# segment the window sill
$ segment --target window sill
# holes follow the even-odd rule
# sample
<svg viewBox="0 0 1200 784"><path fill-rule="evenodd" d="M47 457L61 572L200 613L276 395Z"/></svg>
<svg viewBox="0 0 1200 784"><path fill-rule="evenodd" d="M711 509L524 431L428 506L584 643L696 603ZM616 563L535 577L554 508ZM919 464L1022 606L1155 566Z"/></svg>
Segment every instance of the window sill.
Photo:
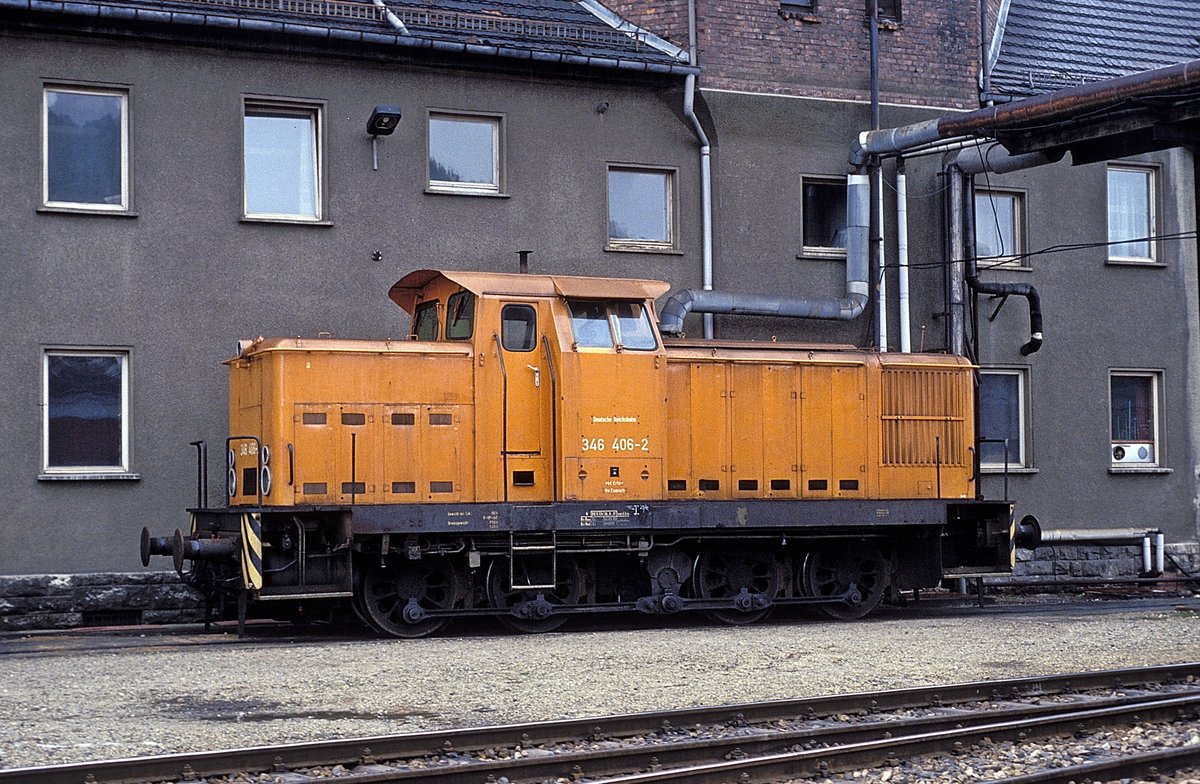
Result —
<svg viewBox="0 0 1200 784"><path fill-rule="evenodd" d="M47 206L43 205L35 209L38 214L55 214L80 215L121 218L138 218L138 212L130 210L114 210L92 209L81 207Z"/></svg>
<svg viewBox="0 0 1200 784"><path fill-rule="evenodd" d="M1010 467L1006 470L1008 475L1033 475L1039 473L1039 469L1032 467ZM1001 476L1005 475L1005 471L1003 467L981 467L980 472L983 475L994 475Z"/></svg>
<svg viewBox="0 0 1200 784"><path fill-rule="evenodd" d="M828 261L844 262L847 259L845 250L836 249L824 250L813 248L807 248L795 256L796 260L805 260Z"/></svg>
<svg viewBox="0 0 1200 784"><path fill-rule="evenodd" d="M512 197L509 193L500 191L494 191L463 189L445 188L428 186L424 189L424 193L429 195L450 196L460 196L494 198L507 199Z"/></svg>
<svg viewBox="0 0 1200 784"><path fill-rule="evenodd" d="M792 19L811 24L817 24L821 21L817 14L806 8L800 6L792 7L785 5L779 11L780 16L786 19Z"/></svg>
<svg viewBox="0 0 1200 784"><path fill-rule="evenodd" d="M239 220L240 223L251 224L271 224L304 226L325 227L332 227L333 223L329 220L315 220L299 218L285 218L250 216L242 216Z"/></svg>
<svg viewBox="0 0 1200 784"><path fill-rule="evenodd" d="M683 251L669 246L635 245L619 245L609 244L604 247L604 252L629 253L656 254L663 255L684 256Z"/></svg>
<svg viewBox="0 0 1200 784"><path fill-rule="evenodd" d="M1122 259L1109 259L1105 262L1107 266L1142 267L1149 268L1167 268L1167 263L1150 260Z"/></svg>
<svg viewBox="0 0 1200 784"><path fill-rule="evenodd" d="M1034 269L1030 266L1022 265L1014 262L979 262L978 272L982 275L993 273L1015 272L1022 273L1032 273Z"/></svg>
<svg viewBox="0 0 1200 784"><path fill-rule="evenodd" d="M65 473L39 473L37 481L138 481L142 478L140 474L131 472L106 472L99 471L95 472Z"/></svg>
<svg viewBox="0 0 1200 784"><path fill-rule="evenodd" d="M1162 467L1144 467L1140 468L1128 467L1119 467L1113 466L1108 469L1108 474L1113 475L1168 475L1173 473L1173 469Z"/></svg>

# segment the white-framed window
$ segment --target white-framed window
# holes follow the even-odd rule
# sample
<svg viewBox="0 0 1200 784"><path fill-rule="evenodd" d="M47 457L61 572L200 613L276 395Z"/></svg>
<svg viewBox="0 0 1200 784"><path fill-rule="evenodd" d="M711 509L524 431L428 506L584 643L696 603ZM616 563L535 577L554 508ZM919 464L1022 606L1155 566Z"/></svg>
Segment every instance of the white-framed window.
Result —
<svg viewBox="0 0 1200 784"><path fill-rule="evenodd" d="M48 86L43 89L43 190L42 203L44 207L96 211L125 212L129 211L129 143L128 92L124 90L60 86Z"/></svg>
<svg viewBox="0 0 1200 784"><path fill-rule="evenodd" d="M988 368L980 370L980 442L979 449L981 467L985 469L1028 468L1027 429L1027 370L1019 368Z"/></svg>
<svg viewBox="0 0 1200 784"><path fill-rule="evenodd" d="M673 250L676 246L676 233L677 208L675 202L675 173L674 169L611 164L607 167L608 237L607 248L611 250L633 250L654 251Z"/></svg>
<svg viewBox="0 0 1200 784"><path fill-rule="evenodd" d="M1161 375L1160 371L1112 370L1109 377L1111 422L1110 428L1111 444L1111 463L1114 468L1152 467L1161 465L1160 434L1160 405Z"/></svg>
<svg viewBox="0 0 1200 784"><path fill-rule="evenodd" d="M976 190L974 203L975 223L976 256L981 269L999 265L1022 267L1028 266L1027 262L1024 233L1024 196L1020 192L992 190Z"/></svg>
<svg viewBox="0 0 1200 784"><path fill-rule="evenodd" d="M43 474L64 476L126 474L130 471L129 448L129 352L125 350L53 348L43 350L42 377L43 444Z"/></svg>
<svg viewBox="0 0 1200 784"><path fill-rule="evenodd" d="M322 159L322 110L318 105L250 99L245 99L243 115L243 147L244 163L243 186L243 216L252 219L295 221L321 221L323 208Z"/></svg>
<svg viewBox="0 0 1200 784"><path fill-rule="evenodd" d="M493 195L503 193L503 125L501 116L494 115L430 112L428 122L428 187L430 191L471 195Z"/></svg>
<svg viewBox="0 0 1200 784"><path fill-rule="evenodd" d="M844 179L806 177L802 178L801 209L802 256L844 256L846 247L847 199L847 187Z"/></svg>
<svg viewBox="0 0 1200 784"><path fill-rule="evenodd" d="M1153 238L1156 234L1156 178L1154 168L1117 165L1110 165L1107 170L1107 187L1109 260L1120 262L1152 262L1156 260L1155 242Z"/></svg>

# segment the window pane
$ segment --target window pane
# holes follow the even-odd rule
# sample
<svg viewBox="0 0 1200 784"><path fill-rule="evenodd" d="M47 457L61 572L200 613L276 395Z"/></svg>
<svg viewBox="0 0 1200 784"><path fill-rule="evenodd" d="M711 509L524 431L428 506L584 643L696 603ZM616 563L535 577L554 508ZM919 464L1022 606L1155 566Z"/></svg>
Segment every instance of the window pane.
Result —
<svg viewBox="0 0 1200 784"><path fill-rule="evenodd" d="M1154 440L1154 414L1153 379L1149 377L1135 376L1113 376L1111 379L1112 441L1144 441L1149 442Z"/></svg>
<svg viewBox="0 0 1200 784"><path fill-rule="evenodd" d="M1108 202L1109 242L1118 244L1110 245L1109 257L1140 258L1151 259L1151 247L1148 239L1153 233L1151 222L1151 172L1144 170L1109 168L1108 173ZM1130 242L1124 240L1140 240Z"/></svg>
<svg viewBox="0 0 1200 784"><path fill-rule="evenodd" d="M983 192L975 196L976 254L978 258L990 258L1012 256L1020 252L1017 243L1017 224L1016 197L1010 194L989 193Z"/></svg>
<svg viewBox="0 0 1200 784"><path fill-rule="evenodd" d="M316 118L313 113L266 112L259 110L247 110L244 125L246 214L271 215L317 218L317 170L315 134Z"/></svg>
<svg viewBox="0 0 1200 784"><path fill-rule="evenodd" d="M571 323L576 345L583 347L593 347L610 348L614 347L607 317L607 310L603 302L572 301L568 303L571 314Z"/></svg>
<svg viewBox="0 0 1200 784"><path fill-rule="evenodd" d="M476 119L431 117L429 121L429 178L431 182L463 183L498 187L496 148L497 121L490 119Z"/></svg>
<svg viewBox="0 0 1200 784"><path fill-rule="evenodd" d="M1016 373L982 373L980 377L980 433L982 439L1008 439L1008 465L1013 466L1023 465L1021 417L1020 378ZM980 444L981 463L989 465L1005 465L1005 445L1001 443L985 443Z"/></svg>
<svg viewBox="0 0 1200 784"><path fill-rule="evenodd" d="M803 186L803 243L806 247L829 248L845 248L846 222L846 188L844 184L834 183L806 182Z"/></svg>
<svg viewBox="0 0 1200 784"><path fill-rule="evenodd" d="M533 350L536 346L536 314L533 307L526 305L506 305L502 311L502 332L501 341L503 346L506 350L524 352Z"/></svg>
<svg viewBox="0 0 1200 784"><path fill-rule="evenodd" d="M473 327L474 294L464 290L451 296L448 301L448 308L446 337L451 340L464 340L471 338Z"/></svg>
<svg viewBox="0 0 1200 784"><path fill-rule="evenodd" d="M652 350L656 348L657 344L648 315L640 303L618 302L610 304L616 323L619 343L626 348L638 350Z"/></svg>
<svg viewBox="0 0 1200 784"><path fill-rule="evenodd" d="M122 126L123 96L78 93L48 90L46 94L46 131L47 201L86 204L123 205L123 169Z"/></svg>
<svg viewBox="0 0 1200 784"><path fill-rule="evenodd" d="M438 301L430 301L417 306L413 319L412 332L416 339L429 341L436 340L438 336Z"/></svg>
<svg viewBox="0 0 1200 784"><path fill-rule="evenodd" d="M77 467L123 467L122 457L122 386L123 358L115 356L65 355L47 355L47 403L48 467L72 468Z"/></svg>
<svg viewBox="0 0 1200 784"><path fill-rule="evenodd" d="M642 241L668 243L672 241L670 229L670 187L669 173L612 169L608 171L609 238L615 240Z"/></svg>

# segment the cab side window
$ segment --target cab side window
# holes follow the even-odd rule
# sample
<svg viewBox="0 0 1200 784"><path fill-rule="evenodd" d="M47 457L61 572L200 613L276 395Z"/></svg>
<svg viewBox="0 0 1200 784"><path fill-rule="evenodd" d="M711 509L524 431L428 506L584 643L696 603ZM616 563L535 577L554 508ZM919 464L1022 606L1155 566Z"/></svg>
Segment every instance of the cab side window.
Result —
<svg viewBox="0 0 1200 784"><path fill-rule="evenodd" d="M438 340L438 301L434 300L418 305L415 309L411 331L417 340L428 341Z"/></svg>
<svg viewBox="0 0 1200 784"><path fill-rule="evenodd" d="M504 305L501 316L502 323L501 332L501 341L504 349L509 351L526 352L531 351L536 347L537 335L536 312L532 306L517 304Z"/></svg>
<svg viewBox="0 0 1200 784"><path fill-rule="evenodd" d="M445 335L448 340L466 340L471 338L473 330L474 308L475 297L470 291L460 291L450 296L448 300Z"/></svg>

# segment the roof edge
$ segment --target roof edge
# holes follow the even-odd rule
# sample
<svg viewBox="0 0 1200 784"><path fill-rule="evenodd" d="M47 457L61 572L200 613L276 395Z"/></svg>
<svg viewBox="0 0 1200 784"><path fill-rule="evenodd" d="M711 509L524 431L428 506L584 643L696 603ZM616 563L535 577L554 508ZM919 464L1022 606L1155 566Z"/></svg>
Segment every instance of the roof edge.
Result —
<svg viewBox="0 0 1200 784"><path fill-rule="evenodd" d="M687 51L654 34L622 17L596 0L576 0L578 4L614 29L631 34L639 40L683 63L690 63L690 57ZM700 73L698 68L695 73Z"/></svg>

